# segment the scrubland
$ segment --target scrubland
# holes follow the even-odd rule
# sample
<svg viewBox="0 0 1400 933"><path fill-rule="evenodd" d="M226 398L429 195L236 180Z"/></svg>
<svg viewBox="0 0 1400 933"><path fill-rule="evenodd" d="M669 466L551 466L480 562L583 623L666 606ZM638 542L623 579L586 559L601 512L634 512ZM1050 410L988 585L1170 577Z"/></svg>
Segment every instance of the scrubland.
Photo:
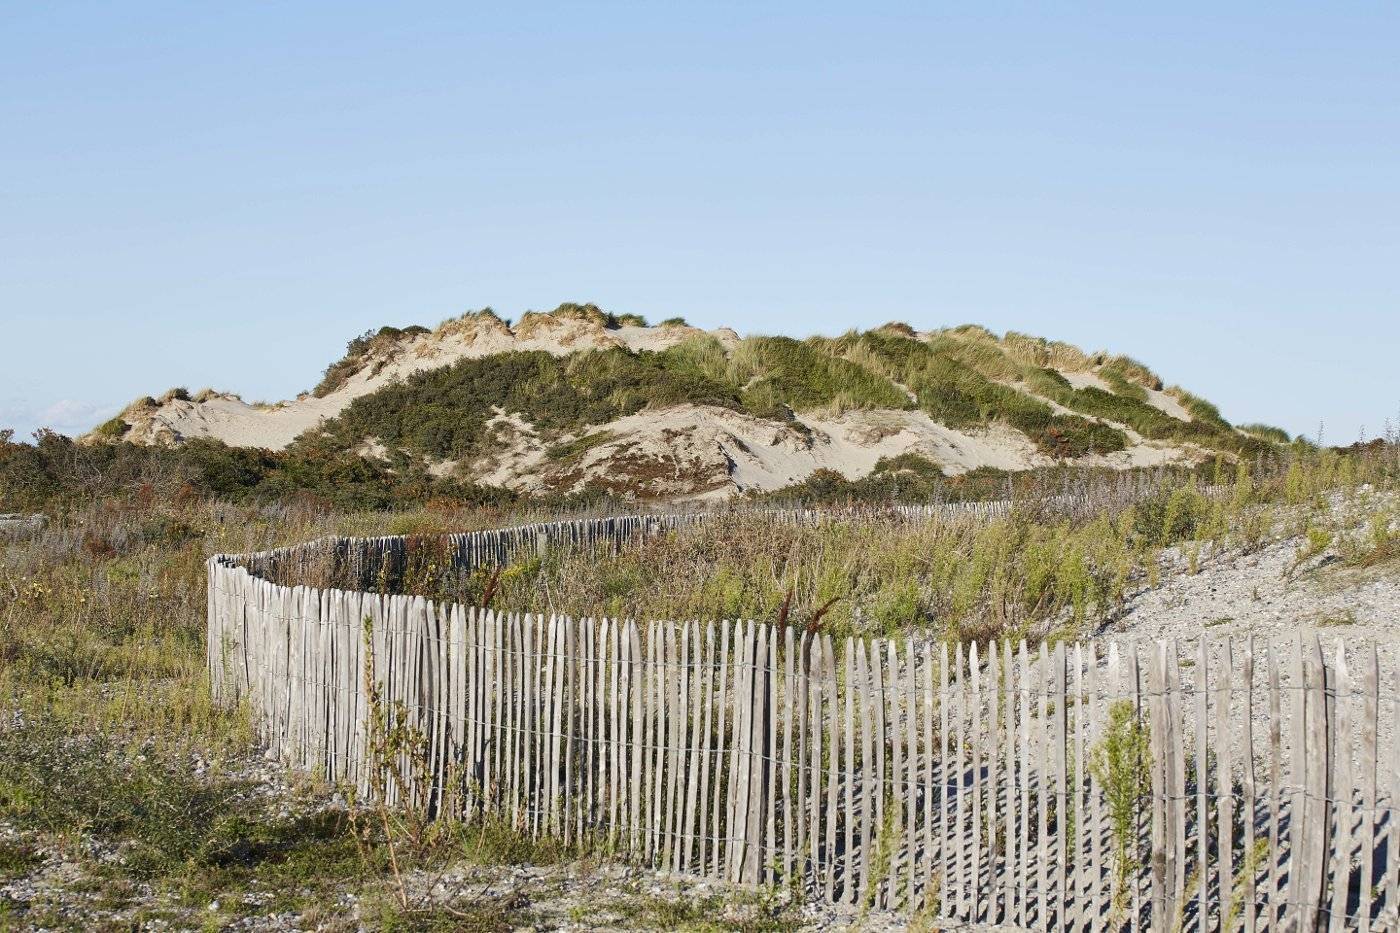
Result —
<svg viewBox="0 0 1400 933"><path fill-rule="evenodd" d="M504 826L465 827L357 804L345 791L289 776L252 747L246 711L212 706L204 671L205 558L212 553L250 550L332 534L434 534L542 517L547 511L519 503L497 509L442 501L394 511L342 511L307 496L287 503L232 504L145 480L94 496L76 490L48 501L49 525L39 534L6 542L0 562L0 926L212 928L286 926L488 929L581 922L595 910L619 926L781 928L812 922L815 915L775 892L722 892L600 867L606 855L527 840ZM1392 440L1343 451L1296 447L1278 462L1223 460L1207 471L1158 475L1158 488L1135 504L1076 521L1028 507L998 521L907 524L880 518L798 527L735 513L690 530L607 551L550 554L464 579L441 573L426 560L408 586L419 592L510 610L671 619L756 618L845 634L917 634L940 638L1025 637L1033 641L1088 636L1114 624L1133 599L1223 553L1248 554L1286 542L1302 568L1324 552L1333 567L1393 575L1400 569L1400 448ZM1014 487L1029 502L1037 490Z"/></svg>

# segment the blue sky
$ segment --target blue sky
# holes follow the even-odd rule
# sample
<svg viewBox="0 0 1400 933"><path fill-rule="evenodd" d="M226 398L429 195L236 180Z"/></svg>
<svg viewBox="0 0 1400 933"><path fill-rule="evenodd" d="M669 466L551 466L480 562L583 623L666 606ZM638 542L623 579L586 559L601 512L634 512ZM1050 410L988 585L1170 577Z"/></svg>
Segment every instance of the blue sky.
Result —
<svg viewBox="0 0 1400 933"><path fill-rule="evenodd" d="M1400 412L1400 6L1389 4L854 5L790 4L365 4L0 3L0 426L82 431L138 395L207 384L270 400L310 387L351 337L373 326L437 321L486 304L511 317L568 300L750 332L833 333L899 318L923 328L972 321L1129 353L1220 405L1227 416L1348 441Z"/></svg>

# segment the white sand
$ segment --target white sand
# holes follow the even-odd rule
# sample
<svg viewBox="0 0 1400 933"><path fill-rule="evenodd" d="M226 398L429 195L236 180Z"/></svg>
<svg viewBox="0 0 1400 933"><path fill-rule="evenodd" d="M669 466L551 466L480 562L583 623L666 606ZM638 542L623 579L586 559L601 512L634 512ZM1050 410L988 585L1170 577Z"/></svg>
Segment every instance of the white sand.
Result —
<svg viewBox="0 0 1400 933"><path fill-rule="evenodd" d="M542 351L561 356L587 349L623 348L661 350L705 332L688 326L626 327L610 330L588 321L544 315L528 315L513 329L489 317L472 315L448 322L431 333L410 336L399 342L387 356L369 356L362 367L333 392L320 399L308 394L271 406L250 406L235 395L214 393L204 401L168 400L152 408L136 404L122 414L132 426L126 438L136 443L171 444L198 437L216 438L232 446L283 449L302 433L341 412L352 400L412 374L469 359L513 351ZM725 345L731 346L739 340L732 330L723 329L712 334Z"/></svg>
<svg viewBox="0 0 1400 933"><path fill-rule="evenodd" d="M919 410L853 411L838 415L815 412L799 416L810 431L714 406L682 405L658 411L650 410L552 442L559 445L589 433L606 432L607 438L577 457L549 458L549 447L519 414L498 409L488 425L494 433L493 453L469 465L448 462L428 464L434 476L460 475L477 482L520 489L579 489L586 485L605 485L620 493L713 498L750 490L774 490L800 481L823 468L853 479L868 475L881 458L916 452L938 463L946 474L955 475L984 466L1017 471L1054 463L1025 436L1004 424L964 432L941 425ZM205 392L188 401L169 397L136 403L122 414L131 426L126 438L139 443L176 444L195 437L215 438L233 446L282 449L303 433L340 413L351 401L412 374L475 358L512 351L542 351L559 356L589 349L662 350L707 332L729 351L739 344L739 335L727 328L708 332L683 325L605 327L588 319L530 313L512 327L491 315L471 314L444 323L432 332L406 336L370 350L343 384L321 399L308 394L273 405L249 405L236 395ZM1127 434L1131 446L1123 451L1079 459L1079 463L1120 469L1201 460L1207 453L1191 445L1173 445L1146 440L1124 425L1109 423ZM1149 390L1149 401L1170 415L1190 420L1176 398ZM1065 371L1061 373L1073 386L1109 388L1096 373ZM389 452L375 438L365 438L356 450L362 455L384 459ZM1073 413L1050 399L1040 398L1059 414Z"/></svg>
<svg viewBox="0 0 1400 933"><path fill-rule="evenodd" d="M1172 417L1184 421L1189 421L1193 420L1189 413L1176 398L1162 391L1146 388L1148 395L1147 402Z"/></svg>
<svg viewBox="0 0 1400 933"><path fill-rule="evenodd" d="M468 467L466 474L480 482L524 490L576 491L586 486L613 485L619 492L712 499L747 491L769 491L800 482L819 469L832 470L851 480L868 475L880 459L914 452L935 461L946 475L957 475L982 466L1018 471L1054 463L1026 437L1008 426L997 423L985 429L958 431L939 424L920 410L860 410L834 416L807 414L800 419L809 432L721 407L688 404L643 412L581 431L557 443L601 432L606 438L577 458L553 461L531 427L519 419L495 419L503 429L493 453ZM1121 468L1197 460L1196 452L1142 441L1122 452L1080 459L1080 463Z"/></svg>

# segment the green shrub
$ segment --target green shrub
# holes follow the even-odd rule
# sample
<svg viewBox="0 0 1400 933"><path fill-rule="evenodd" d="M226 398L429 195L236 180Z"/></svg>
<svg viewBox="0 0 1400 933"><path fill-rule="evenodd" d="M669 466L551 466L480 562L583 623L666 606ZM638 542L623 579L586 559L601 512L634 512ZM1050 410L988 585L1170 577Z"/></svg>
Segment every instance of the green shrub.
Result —
<svg viewBox="0 0 1400 933"><path fill-rule="evenodd" d="M1269 441L1281 444L1289 444L1292 439L1290 434L1285 430L1271 425L1260 423L1238 425L1238 430L1250 435Z"/></svg>
<svg viewBox="0 0 1400 933"><path fill-rule="evenodd" d="M739 408L739 400L734 387L716 382L682 357L608 349L557 357L543 351L507 353L460 361L448 367L420 372L355 400L336 418L324 425L324 432L340 449L350 449L372 436L391 448L402 447L435 459L465 459L483 451L491 438L486 426L497 406L520 414L547 437L636 413L645 407L671 405L686 402Z"/></svg>
<svg viewBox="0 0 1400 933"><path fill-rule="evenodd" d="M1148 729L1129 700L1117 700L1109 707L1109 721L1104 737L1090 750L1089 767L1103 791L1107 803L1112 847L1112 900L1114 916L1121 919L1128 907L1130 884L1140 866L1138 854L1139 843L1137 822L1141 798L1150 792L1149 778L1151 763L1150 740Z"/></svg>
<svg viewBox="0 0 1400 933"><path fill-rule="evenodd" d="M377 331L369 330L347 342L345 356L327 367L320 382L313 388L312 395L323 398L342 386L350 377L363 368L366 359L373 351L393 346L402 336L404 332L393 326L384 326Z"/></svg>
<svg viewBox="0 0 1400 933"><path fill-rule="evenodd" d="M116 416L103 423L96 428L94 433L107 440L118 440L130 430L130 425L120 416Z"/></svg>
<svg viewBox="0 0 1400 933"><path fill-rule="evenodd" d="M1142 542L1153 547L1194 539L1210 519L1213 508L1211 501L1192 483L1172 487L1164 487L1155 494L1141 500L1135 504L1133 511L1135 533Z"/></svg>
<svg viewBox="0 0 1400 933"><path fill-rule="evenodd" d="M831 338L748 337L731 354L712 336L697 336L662 352L591 351L560 358L541 353L500 354L414 375L355 401L325 429L339 447L351 449L368 437L433 459L465 459L479 453L488 439L485 427L496 406L521 414L548 437L655 407L687 402L742 409L762 418L785 420L802 411L919 407L942 424L963 430L1002 421L1028 436L1044 454L1063 459L1126 449L1127 435L1103 420L1124 423L1148 437L1188 441L1246 453L1250 439L1211 422L1181 422L1148 405L1140 383L1156 381L1144 366L1123 356L1107 360L1102 371L1118 392L1073 388L1057 371L1026 366L986 329L965 326L921 341L909 329L889 328ZM552 313L618 326L624 319L590 305L563 304ZM1014 385L1020 381L1077 414L1056 414L1050 406ZM1046 343L1036 355L1058 360L1064 352ZM352 349L347 359L369 351L367 345Z"/></svg>
<svg viewBox="0 0 1400 933"><path fill-rule="evenodd" d="M886 378L844 358L824 352L823 341L804 342L785 337L753 337L743 341L731 356L730 374L733 381L744 387L746 407L760 416L773 417L773 398L796 412L822 408L908 408L910 400Z"/></svg>
<svg viewBox="0 0 1400 933"><path fill-rule="evenodd" d="M1105 424L1072 415L1052 415L1041 425L1032 424L1030 419L1013 420L1012 423L1033 439L1041 450L1059 459L1076 458L1091 454L1105 454L1123 450L1127 448L1127 437L1122 431Z"/></svg>

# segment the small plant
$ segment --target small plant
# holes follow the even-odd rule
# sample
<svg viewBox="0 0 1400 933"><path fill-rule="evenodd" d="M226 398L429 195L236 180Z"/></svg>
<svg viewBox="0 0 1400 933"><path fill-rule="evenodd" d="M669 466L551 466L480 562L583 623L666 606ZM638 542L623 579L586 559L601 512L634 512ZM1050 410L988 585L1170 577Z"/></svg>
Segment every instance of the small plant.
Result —
<svg viewBox="0 0 1400 933"><path fill-rule="evenodd" d="M1333 544L1334 534L1329 530L1315 526L1310 526L1307 530L1304 545L1304 553L1307 558L1321 553Z"/></svg>
<svg viewBox="0 0 1400 933"><path fill-rule="evenodd" d="M1244 858L1233 875L1227 909L1220 928L1223 933L1230 933L1240 927L1245 905L1248 884L1256 875L1269 854L1268 842L1267 838L1257 838L1251 851L1245 853Z"/></svg>
<svg viewBox="0 0 1400 933"><path fill-rule="evenodd" d="M1113 878L1112 904L1116 915L1121 916L1128 906L1129 883L1139 869L1137 822L1140 798L1150 791L1148 780L1151 758L1148 730L1130 700L1117 700L1110 707L1106 735L1090 752L1089 765L1091 772L1102 788L1108 807L1112 840Z"/></svg>
<svg viewBox="0 0 1400 933"><path fill-rule="evenodd" d="M112 441L118 440L130 430L130 424L119 415L110 419L97 427L94 433L105 440Z"/></svg>
<svg viewBox="0 0 1400 933"><path fill-rule="evenodd" d="M1361 534L1338 539L1338 551L1349 566L1361 568L1375 567L1400 556L1400 534L1393 529L1391 512L1383 508L1375 508L1366 520L1366 528Z"/></svg>
<svg viewBox="0 0 1400 933"><path fill-rule="evenodd" d="M894 855L894 848L899 839L899 834L896 830L896 822L901 805L891 797L885 796L884 818L877 834L871 866L871 874L866 884L867 889L862 911L872 908L880 888L889 879Z"/></svg>
<svg viewBox="0 0 1400 933"><path fill-rule="evenodd" d="M1338 627L1356 625L1357 621L1355 610L1348 608L1341 611L1324 615L1320 617L1317 623L1318 627Z"/></svg>
<svg viewBox="0 0 1400 933"><path fill-rule="evenodd" d="M410 864L441 862L440 869L445 872L446 857L455 852L461 826L453 819L435 819L461 812L461 783L454 768L439 781L430 761L428 736L410 722L408 709L399 701L389 708L382 698L376 678L372 619L367 615L363 622L364 688L368 703L368 754L370 765L370 800L360 802L351 789L349 815L355 839L366 869L374 865L378 846L386 853L393 880L393 893L399 909L409 915L424 907L411 897L404 873ZM397 805L390 805L391 794Z"/></svg>
<svg viewBox="0 0 1400 933"><path fill-rule="evenodd" d="M1187 571L1188 575L1193 576L1197 575L1200 570L1201 547L1200 542L1193 541L1186 544L1183 549L1187 560Z"/></svg>
<svg viewBox="0 0 1400 933"><path fill-rule="evenodd" d="M12 841L0 841L0 882L22 875L43 861L42 857L35 851L34 846Z"/></svg>
<svg viewBox="0 0 1400 933"><path fill-rule="evenodd" d="M1260 550L1270 539L1274 532L1274 516L1271 511L1261 508L1246 508L1237 517L1233 531L1233 537L1243 553L1252 554Z"/></svg>

